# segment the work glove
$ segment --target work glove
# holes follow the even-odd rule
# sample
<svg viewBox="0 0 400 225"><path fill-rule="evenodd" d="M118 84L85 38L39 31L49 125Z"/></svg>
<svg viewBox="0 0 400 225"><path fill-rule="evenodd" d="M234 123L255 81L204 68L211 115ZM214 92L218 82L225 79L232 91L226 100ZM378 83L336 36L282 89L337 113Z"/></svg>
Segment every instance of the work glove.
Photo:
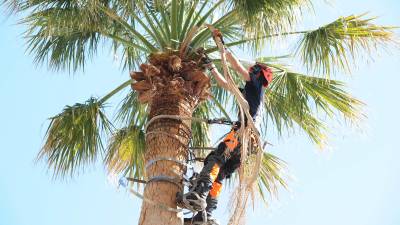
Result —
<svg viewBox="0 0 400 225"><path fill-rule="evenodd" d="M241 126L241 122L239 121L235 121L233 124L233 128L235 131L239 130Z"/></svg>
<svg viewBox="0 0 400 225"><path fill-rule="evenodd" d="M211 62L212 63L204 64L203 64L205 68L209 70L210 71L216 68L215 64Z"/></svg>
<svg viewBox="0 0 400 225"><path fill-rule="evenodd" d="M212 61L208 56L207 54L203 53L202 56L201 61L203 69L204 68L209 70L210 71L215 68L216 68L215 64Z"/></svg>
<svg viewBox="0 0 400 225"><path fill-rule="evenodd" d="M220 38L221 41L224 46L225 44L225 43L223 39L222 33L217 29L213 30L212 34L215 40L216 37Z"/></svg>

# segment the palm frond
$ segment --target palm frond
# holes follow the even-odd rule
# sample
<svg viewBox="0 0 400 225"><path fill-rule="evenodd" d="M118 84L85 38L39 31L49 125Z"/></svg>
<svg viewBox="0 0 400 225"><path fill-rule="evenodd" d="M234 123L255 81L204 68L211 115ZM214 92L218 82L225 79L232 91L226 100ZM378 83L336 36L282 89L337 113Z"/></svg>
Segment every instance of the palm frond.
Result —
<svg viewBox="0 0 400 225"><path fill-rule="evenodd" d="M239 18L237 12L235 11L231 11L224 15L219 18L219 19L212 23L213 26L221 31L224 35L225 40L229 41L233 39L234 40L242 39L244 35L242 33L243 30L238 26L239 22ZM192 43L191 44L193 48L196 48L200 46L204 46L210 39L211 41L212 35L208 28L205 28L200 31L199 31L198 35L194 38ZM201 20L197 23L199 27L200 26L204 24L205 20ZM209 12L209 13L213 12L211 10L215 10L217 6L214 6ZM203 18L207 18L205 15Z"/></svg>
<svg viewBox="0 0 400 225"><path fill-rule="evenodd" d="M194 15L195 12L200 0L193 0L195 1L191 1L191 4L186 12L185 16L181 19L183 20L182 25L179 41L180 40L182 43L185 38L187 33L190 29L188 28L193 27L194 27L194 25L193 21L194 21L196 17ZM182 15L184 15L183 13Z"/></svg>
<svg viewBox="0 0 400 225"><path fill-rule="evenodd" d="M144 23L149 33L153 33L153 37L158 43L161 49L159 50L165 50L168 46L168 41L169 37L167 37L164 28L161 24L161 21L153 11L149 9L149 6L145 7L141 7L142 14L146 23Z"/></svg>
<svg viewBox="0 0 400 225"><path fill-rule="evenodd" d="M342 69L350 73L351 63L359 53L363 59L367 53L368 57L372 51L385 46L385 45L394 43L395 39L392 30L396 27L382 26L376 25L372 23L377 17L366 18L366 13L359 15L354 15L340 18L331 23L321 27L313 31L307 32L300 41L297 50L297 54L300 55L302 60L309 70L329 75L329 73Z"/></svg>
<svg viewBox="0 0 400 225"><path fill-rule="evenodd" d="M296 124L300 128L309 136L311 140L319 146L323 147L326 142L326 125L319 119L314 116L310 111L310 109L306 109L301 112L291 109L290 105L290 101L287 96L282 96L272 92L269 93L266 101L265 102L267 114L265 118L265 127L275 129L280 137L285 131L291 132L296 128Z"/></svg>
<svg viewBox="0 0 400 225"><path fill-rule="evenodd" d="M325 134L326 125L319 119L323 116L327 116L331 118L339 114L343 116L344 118L356 123L363 116L362 111L363 103L350 95L344 88L344 84L342 82L293 72L279 65L268 64L276 70L274 79L266 95L265 101L267 112L267 119L269 119L280 134L285 129L292 129L296 124L302 128L316 144L322 145L325 138Z"/></svg>
<svg viewBox="0 0 400 225"><path fill-rule="evenodd" d="M88 14L86 10L77 8L47 8L40 11L34 12L21 22L25 24L29 27L25 34L28 41L29 52L35 54L35 61L39 63L47 61L50 68L57 69L68 69L76 70L80 67L84 67L86 61L96 53L100 39L99 30L108 30L107 26L112 24L103 17L99 15L94 15Z"/></svg>
<svg viewBox="0 0 400 225"><path fill-rule="evenodd" d="M312 6L311 1L307 0L231 0L234 9L237 10L239 15L248 37L260 37L271 34L285 32L292 29L301 16L301 13L304 8L311 8ZM255 49L256 49L262 46L266 39L257 39L253 41Z"/></svg>
<svg viewBox="0 0 400 225"><path fill-rule="evenodd" d="M119 174L124 173L139 179L143 177L144 173L144 165L145 143L145 136L144 131L140 128L132 125L118 130L113 134L108 145L106 154L104 162L109 173L112 174Z"/></svg>
<svg viewBox="0 0 400 225"><path fill-rule="evenodd" d="M205 123L193 122L192 125L192 136L191 145L194 146L208 147L210 146L209 125ZM211 115L212 108L211 104L207 101L200 104L196 109L193 114L193 117L198 118L211 118L212 114Z"/></svg>
<svg viewBox="0 0 400 225"><path fill-rule="evenodd" d="M121 15L116 14L118 9L103 2L95 0L86 2L83 4L78 1L57 1L53 2L45 1L20 1L20 8L25 11L30 10L30 14L21 22L29 27L25 33L28 42L28 50L35 55L35 61L38 63L47 62L50 68L57 69L66 69L75 71L80 68L84 68L86 62L96 54L99 43L103 40L111 40L114 44L114 50L120 46L124 46L123 53L124 67L132 68L137 60L144 58L144 54L147 54L155 49L153 45L147 41L147 38L135 30L129 21L140 24L144 22L136 16L134 9L129 12L132 16L128 18L125 15L128 11L118 11Z"/></svg>
<svg viewBox="0 0 400 225"><path fill-rule="evenodd" d="M217 98L213 96L210 96L211 100L213 103L213 107L215 110L215 115L221 116L229 120L231 120L230 116L226 110L225 109L224 105L226 105L226 104L222 102Z"/></svg>
<svg viewBox="0 0 400 225"><path fill-rule="evenodd" d="M106 7L99 7L100 10L111 20L124 28L127 33L131 35L132 39L136 39L136 40L147 48L149 52L155 52L157 51L157 47L161 47L155 44L156 40L153 39L154 37L152 33L146 33L150 36L147 36L139 31L120 16L116 11ZM144 29L148 32L149 32L146 25L145 26L144 22L139 19L139 17L136 17L136 20L139 20L138 23L142 25L142 29Z"/></svg>
<svg viewBox="0 0 400 225"><path fill-rule="evenodd" d="M93 163L98 155L102 152L103 148L102 139L102 135L109 133L112 129L112 125L104 113L103 109L104 105L94 98L91 98L83 104L76 104L72 106L66 106L63 112L54 117L52 117L45 138L45 143L38 155L38 159L43 158L47 161L49 168L54 169L54 175L63 177L68 174L73 175L79 169L89 163Z"/></svg>
<svg viewBox="0 0 400 225"><path fill-rule="evenodd" d="M259 193L266 204L267 202L266 195L265 191L266 191L276 198L279 187L287 188L287 184L286 182L287 178L286 163L275 156L269 153L264 152L261 164L260 171L258 179L258 187Z"/></svg>
<svg viewBox="0 0 400 225"><path fill-rule="evenodd" d="M121 101L118 112L116 116L116 120L120 122L125 124L126 126L130 126L134 125L136 126L143 127L147 117L147 106L139 103L138 98L138 94L134 91L130 91L128 95Z"/></svg>
<svg viewBox="0 0 400 225"><path fill-rule="evenodd" d="M213 97L218 103L220 105L226 109L232 98L227 91L216 84L213 84L211 87L211 92ZM214 77L213 79L212 77L212 82L215 83ZM227 111L229 111L228 109ZM226 114L225 112L224 114Z"/></svg>
<svg viewBox="0 0 400 225"><path fill-rule="evenodd" d="M0 2L0 6L4 6L5 8L5 12L9 14L10 15L14 14L20 11L21 9L21 4L19 0L4 0Z"/></svg>

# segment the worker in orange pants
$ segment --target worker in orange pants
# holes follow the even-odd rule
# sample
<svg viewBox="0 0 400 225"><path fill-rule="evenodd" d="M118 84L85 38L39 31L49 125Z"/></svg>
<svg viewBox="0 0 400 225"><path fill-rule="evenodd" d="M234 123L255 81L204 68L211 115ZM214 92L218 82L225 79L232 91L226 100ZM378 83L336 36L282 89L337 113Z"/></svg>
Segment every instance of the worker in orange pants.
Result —
<svg viewBox="0 0 400 225"><path fill-rule="evenodd" d="M210 153L205 159L203 168L197 181L197 184L192 191L188 193L184 196L185 200L189 204L187 208L189 208L195 211L200 211L205 210L206 212L207 223L204 223L205 219L204 215L202 213L198 213L192 218L185 218L185 224L198 225L217 225L218 223L212 216L212 212L217 208L218 198L222 189L222 182L225 178L229 178L234 171L240 166L240 144L238 140L237 133L238 125L236 124L233 128L219 145L216 150Z"/></svg>
<svg viewBox="0 0 400 225"><path fill-rule="evenodd" d="M190 222L185 224L200 225L214 225L218 223L211 217L211 212L217 207L217 198L221 191L222 187L221 181L231 175L240 165L240 145L236 132L240 125L238 123L218 146L216 150L212 152L206 157L203 168L201 172L196 185L187 193L183 195L183 206L193 211L206 211L208 217L207 221L199 212L194 218L185 219L185 221ZM242 91L243 96L246 100L249 106L249 113L252 118L245 118L245 124L248 119L252 119L259 132L262 120L261 118L264 111L264 100L265 90L272 80L272 71L267 65L260 63L256 63L249 68L245 68L237 58L225 48L222 53L226 55L226 58L230 65L245 82L245 85ZM222 74L220 74L216 67L205 53L203 59L203 66L208 69L211 74L215 79L220 87L229 90L228 83ZM212 36L222 38L222 34L216 29Z"/></svg>

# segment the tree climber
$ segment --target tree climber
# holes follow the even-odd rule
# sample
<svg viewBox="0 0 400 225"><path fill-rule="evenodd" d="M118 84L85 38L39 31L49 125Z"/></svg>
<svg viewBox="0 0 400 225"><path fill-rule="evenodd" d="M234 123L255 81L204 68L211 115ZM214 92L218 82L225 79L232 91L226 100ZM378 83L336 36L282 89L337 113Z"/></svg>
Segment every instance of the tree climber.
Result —
<svg viewBox="0 0 400 225"><path fill-rule="evenodd" d="M237 130L241 127L238 121L224 139L218 146L216 150L208 154L204 162L204 166L201 171L196 184L189 192L183 195L183 203L185 208L197 211L206 211L206 217L202 213L198 213L192 218L185 218L185 224L192 224L194 225L207 224L211 225L218 224L215 219L211 217L212 212L217 208L218 197L222 189L222 182L225 178L229 178L234 171L240 166L241 159L240 152L240 145L237 135ZM247 70L232 53L225 48L224 50L227 60L235 71L240 74L242 79L246 82L242 92L249 105L249 112L259 132L262 121L261 117L264 107L263 102L265 89L272 80L272 70L265 65L258 63L252 66ZM216 67L209 58L205 55L205 66L215 78L219 86L227 90L227 82L223 75L216 69ZM221 34L217 29L212 35L222 38ZM205 217L208 223L204 223Z"/></svg>

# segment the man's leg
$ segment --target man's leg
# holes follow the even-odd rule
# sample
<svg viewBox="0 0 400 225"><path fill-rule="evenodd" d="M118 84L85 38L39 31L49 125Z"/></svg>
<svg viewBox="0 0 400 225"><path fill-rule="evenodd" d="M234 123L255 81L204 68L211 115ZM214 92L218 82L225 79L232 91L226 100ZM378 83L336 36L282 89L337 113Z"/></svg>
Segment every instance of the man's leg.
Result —
<svg viewBox="0 0 400 225"><path fill-rule="evenodd" d="M218 176L213 183L206 200L207 205L205 209L207 218L207 225L217 225L219 224L215 218L213 218L212 213L216 208L217 210L218 198L223 188L222 181L226 178L230 178L231 176L240 165L240 146L238 146L231 152L230 157L226 162L220 169ZM185 224L190 224L195 225L200 224L204 224L204 215L199 212L192 218L185 218Z"/></svg>
<svg viewBox="0 0 400 225"><path fill-rule="evenodd" d="M225 164L227 157L225 153L226 148L227 148L226 144L223 142L218 145L217 149L209 154L206 158L204 162L204 166L200 173L199 178L197 178L195 186L186 194L183 197L182 202L184 205L184 207L194 211L202 211L206 208L207 204L206 202L206 198L213 186L214 181L216 180L218 175L220 171L221 166Z"/></svg>
<svg viewBox="0 0 400 225"><path fill-rule="evenodd" d="M240 165L240 150L238 146L231 155L231 156L221 168L217 178L214 182L208 196L207 197L207 205L206 210L208 218L212 221L214 220L212 217L212 213L217 207L218 202L218 198L221 193L223 185L222 186L222 181L226 178L230 178L231 176ZM236 153L239 152L238 154Z"/></svg>
<svg viewBox="0 0 400 225"><path fill-rule="evenodd" d="M217 149L208 155L205 160L204 165L196 184L188 193L183 195L182 199L178 199L183 206L185 208L189 209L193 211L203 211L207 205L206 198L208 194L212 187L214 181L216 180L221 168L226 162L230 156L231 153L240 145L238 140L236 131L238 127L234 127L227 135L222 142L218 145Z"/></svg>
<svg viewBox="0 0 400 225"><path fill-rule="evenodd" d="M185 225L187 224L194 225L218 225L218 224L217 220L212 217L212 211L214 211L217 207L218 202L218 198L221 192L222 188L222 180L223 180L225 176L225 172L223 171L224 166L222 166L217 177L212 184L209 192L206 199L206 204L205 211L206 215L203 215L204 212L198 212L194 217L190 218L186 218L184 219ZM204 222L207 221L207 223Z"/></svg>

